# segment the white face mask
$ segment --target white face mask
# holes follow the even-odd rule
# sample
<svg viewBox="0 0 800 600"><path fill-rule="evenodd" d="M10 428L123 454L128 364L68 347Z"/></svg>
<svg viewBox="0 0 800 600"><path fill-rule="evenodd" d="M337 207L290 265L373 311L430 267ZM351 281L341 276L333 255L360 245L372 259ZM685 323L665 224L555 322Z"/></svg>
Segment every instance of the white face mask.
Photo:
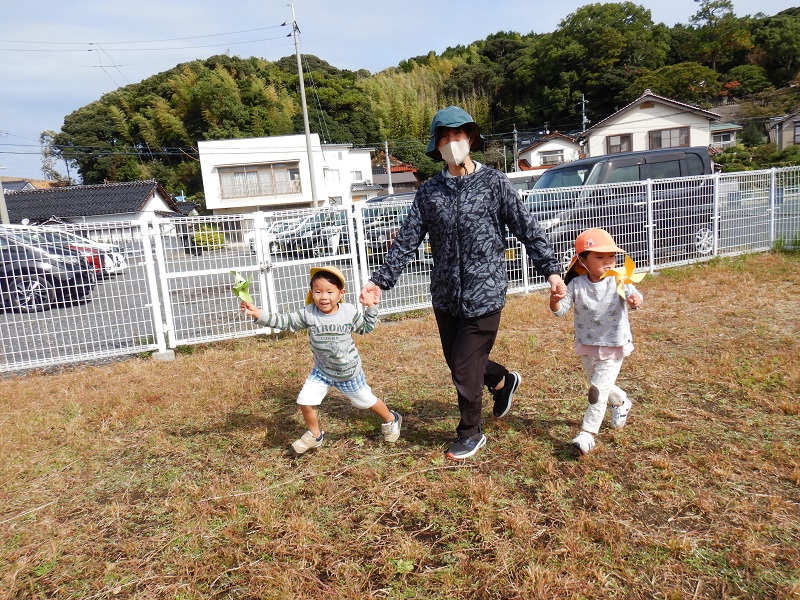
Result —
<svg viewBox="0 0 800 600"><path fill-rule="evenodd" d="M468 156L470 147L468 138L450 142L439 148L442 158L450 165L462 165Z"/></svg>

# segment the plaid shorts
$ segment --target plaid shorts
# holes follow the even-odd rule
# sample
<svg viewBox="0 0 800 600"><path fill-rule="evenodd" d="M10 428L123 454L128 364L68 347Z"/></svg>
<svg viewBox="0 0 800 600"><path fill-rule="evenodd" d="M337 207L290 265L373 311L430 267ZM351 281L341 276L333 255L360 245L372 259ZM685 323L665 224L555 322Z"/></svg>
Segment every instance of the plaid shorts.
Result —
<svg viewBox="0 0 800 600"><path fill-rule="evenodd" d="M371 408L378 400L367 383L363 370L359 369L351 379L345 381L335 380L323 372L315 365L298 395L297 403L301 405L314 406L319 406L331 387L337 389L349 399L354 407L364 409Z"/></svg>

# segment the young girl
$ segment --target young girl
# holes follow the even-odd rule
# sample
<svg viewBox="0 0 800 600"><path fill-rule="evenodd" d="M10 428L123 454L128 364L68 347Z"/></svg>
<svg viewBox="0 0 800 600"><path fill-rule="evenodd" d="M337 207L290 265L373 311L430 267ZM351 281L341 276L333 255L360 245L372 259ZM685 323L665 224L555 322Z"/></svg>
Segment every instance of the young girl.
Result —
<svg viewBox="0 0 800 600"><path fill-rule="evenodd" d="M588 403L581 430L571 443L581 455L588 454L595 446L595 440L609 403L612 407L611 428L620 430L625 426L632 404L626 393L615 385L624 358L634 350L628 316L628 308L637 309L642 305L643 297L630 282L624 285L624 300L617 290L617 282L614 276L602 277L616 266L616 253L625 253L615 243L611 235L603 229L590 229L580 233L575 242L575 254L564 278L568 290L550 292L550 308L556 316L562 317L574 306L575 348L589 380Z"/></svg>
<svg viewBox="0 0 800 600"><path fill-rule="evenodd" d="M292 444L290 453L300 455L313 448L321 446L324 440L324 433L320 427L317 408L332 385L348 397L354 407L370 410L383 420L381 429L385 441L392 443L399 439L402 419L397 412L389 410L385 403L376 397L366 382L361 360L352 338L352 333L370 333L376 325L378 317L377 300L371 295L363 296L362 302L367 308L362 315L354 305L342 302L345 291L345 277L338 268L331 266L311 268L310 288L304 310L285 315L264 313L251 303L242 301L240 306L243 313L254 318L258 325L293 331L308 329L311 350L314 356L314 366L297 398L308 431Z"/></svg>

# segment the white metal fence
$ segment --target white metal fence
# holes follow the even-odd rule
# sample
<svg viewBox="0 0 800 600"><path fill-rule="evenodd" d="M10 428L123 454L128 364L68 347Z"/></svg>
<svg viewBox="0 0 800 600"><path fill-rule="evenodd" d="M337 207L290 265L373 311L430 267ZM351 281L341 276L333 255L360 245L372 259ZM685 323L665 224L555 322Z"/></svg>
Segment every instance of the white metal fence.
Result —
<svg viewBox="0 0 800 600"><path fill-rule="evenodd" d="M348 280L346 299L355 303L363 282L381 262L410 204L410 195L403 200L364 203L352 208L330 208L228 216L158 219L143 225L128 223L64 226L60 229L106 244L90 249L90 242L59 245L52 241L24 244L18 227L0 227L3 269L0 273L0 338L3 350L0 371L15 371L154 351L165 352L178 346L262 334L241 314L232 291L233 270L253 279L252 294L257 305L280 313L300 308L305 299L310 265L337 264ZM576 234L585 228L599 226L610 230L618 244L631 254L640 269L652 270L718 256L767 250L777 245L800 246L800 167L687 178L524 192L526 202L547 231L561 261L568 262ZM381 314L396 313L430 306L429 279L432 258L426 241L394 289L382 295ZM510 294L545 287L545 282L528 267L525 249L509 234L506 253ZM81 254L86 278L75 277L62 262L77 259L64 245Z"/></svg>

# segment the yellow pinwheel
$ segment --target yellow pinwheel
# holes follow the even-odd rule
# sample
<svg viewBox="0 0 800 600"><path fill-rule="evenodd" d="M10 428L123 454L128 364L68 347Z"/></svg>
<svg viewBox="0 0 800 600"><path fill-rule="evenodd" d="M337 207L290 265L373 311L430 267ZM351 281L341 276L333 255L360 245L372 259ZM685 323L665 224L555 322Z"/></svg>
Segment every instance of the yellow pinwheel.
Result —
<svg viewBox="0 0 800 600"><path fill-rule="evenodd" d="M246 279L236 271L230 271L235 277L235 281L232 287L233 292L239 299L252 304L253 300L249 290L249 286L252 281L251 277Z"/></svg>
<svg viewBox="0 0 800 600"><path fill-rule="evenodd" d="M618 294L624 299L626 299L624 287L625 283L632 284L640 282L645 277L646 273L634 273L635 269L635 262L626 254L624 267L611 269L602 275L600 279L613 275L617 283L616 289Z"/></svg>

